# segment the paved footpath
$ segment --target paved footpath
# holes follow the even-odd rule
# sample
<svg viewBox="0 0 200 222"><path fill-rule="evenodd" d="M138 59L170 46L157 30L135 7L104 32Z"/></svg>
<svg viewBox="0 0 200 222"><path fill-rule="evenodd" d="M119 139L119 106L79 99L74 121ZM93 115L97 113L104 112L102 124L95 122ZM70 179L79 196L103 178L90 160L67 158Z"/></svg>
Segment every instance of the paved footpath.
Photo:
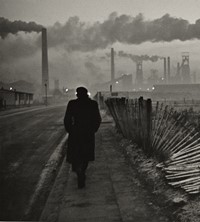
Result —
<svg viewBox="0 0 200 222"><path fill-rule="evenodd" d="M99 131L96 136L96 161L90 164L87 171L86 186L84 189L77 189L77 176L70 169L68 164L64 161L52 192L41 217L40 220L47 221L70 222L122 222L162 222L169 221L159 210L159 208L152 203L152 196L144 188L136 177L136 172L128 166L122 154L117 150L119 147L112 129L112 124L108 123L103 123L101 126Z"/></svg>

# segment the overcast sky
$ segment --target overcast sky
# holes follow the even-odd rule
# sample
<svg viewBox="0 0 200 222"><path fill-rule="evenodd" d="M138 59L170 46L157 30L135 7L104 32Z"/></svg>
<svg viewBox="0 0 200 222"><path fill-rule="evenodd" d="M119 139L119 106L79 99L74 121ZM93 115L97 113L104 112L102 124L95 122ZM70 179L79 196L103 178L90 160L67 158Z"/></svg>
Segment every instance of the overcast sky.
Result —
<svg viewBox="0 0 200 222"><path fill-rule="evenodd" d="M57 21L64 23L68 20L68 18L75 15L79 16L81 20L86 21L101 21L107 18L107 17L111 12L116 11L120 14L127 14L133 16L137 15L139 13L143 13L146 19L152 19L160 17L167 13L173 16L177 17L181 17L188 20L193 23L196 20L200 18L200 0L0 0L0 15L7 18L11 20L15 20L34 21L43 25L53 25Z"/></svg>

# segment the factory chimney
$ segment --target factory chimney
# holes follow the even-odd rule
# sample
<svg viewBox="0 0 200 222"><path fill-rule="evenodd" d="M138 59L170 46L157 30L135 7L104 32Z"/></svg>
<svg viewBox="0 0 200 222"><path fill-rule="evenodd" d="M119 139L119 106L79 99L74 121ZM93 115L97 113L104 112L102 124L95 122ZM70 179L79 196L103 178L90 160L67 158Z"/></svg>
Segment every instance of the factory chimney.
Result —
<svg viewBox="0 0 200 222"><path fill-rule="evenodd" d="M177 76L179 79L180 81L180 63L178 61L177 66Z"/></svg>
<svg viewBox="0 0 200 222"><path fill-rule="evenodd" d="M166 62L166 58L164 58L164 81L166 84L167 80L167 75Z"/></svg>
<svg viewBox="0 0 200 222"><path fill-rule="evenodd" d="M170 67L170 57L167 58L168 62L168 83L170 83L171 74Z"/></svg>
<svg viewBox="0 0 200 222"><path fill-rule="evenodd" d="M114 86L115 72L114 57L114 50L115 49L111 48L111 80L112 88Z"/></svg>
<svg viewBox="0 0 200 222"><path fill-rule="evenodd" d="M49 92L49 82L48 65L48 57L47 40L47 32L46 28L42 28L42 94L47 96L47 95Z"/></svg>

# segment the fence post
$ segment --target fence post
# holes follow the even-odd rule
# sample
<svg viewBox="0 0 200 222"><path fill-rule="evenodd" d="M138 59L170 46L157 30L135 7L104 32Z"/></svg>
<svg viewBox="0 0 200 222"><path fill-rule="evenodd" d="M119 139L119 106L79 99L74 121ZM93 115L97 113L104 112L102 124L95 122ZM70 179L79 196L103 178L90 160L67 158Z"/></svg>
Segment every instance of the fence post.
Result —
<svg viewBox="0 0 200 222"><path fill-rule="evenodd" d="M152 155L152 103L151 99L147 99L146 104L146 110L147 114L146 112L147 116L146 114L147 126L146 126L147 128L147 135L146 144L147 142L146 146L148 147L148 155Z"/></svg>
<svg viewBox="0 0 200 222"><path fill-rule="evenodd" d="M140 97L138 101L139 109L138 108L139 114L138 113L139 120L138 118L139 125L138 123L139 129L139 143L143 148L144 149L145 149L144 136L143 120L143 97Z"/></svg>

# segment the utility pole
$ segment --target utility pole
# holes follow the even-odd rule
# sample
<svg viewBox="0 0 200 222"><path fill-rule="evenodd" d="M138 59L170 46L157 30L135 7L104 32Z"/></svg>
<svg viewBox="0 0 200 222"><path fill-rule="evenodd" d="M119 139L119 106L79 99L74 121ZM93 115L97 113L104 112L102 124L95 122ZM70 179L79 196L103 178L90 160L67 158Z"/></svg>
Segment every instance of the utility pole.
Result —
<svg viewBox="0 0 200 222"><path fill-rule="evenodd" d="M112 95L112 86L113 86L111 82L110 88L110 92Z"/></svg>
<svg viewBox="0 0 200 222"><path fill-rule="evenodd" d="M45 85L45 104L47 107L47 83L43 84Z"/></svg>

